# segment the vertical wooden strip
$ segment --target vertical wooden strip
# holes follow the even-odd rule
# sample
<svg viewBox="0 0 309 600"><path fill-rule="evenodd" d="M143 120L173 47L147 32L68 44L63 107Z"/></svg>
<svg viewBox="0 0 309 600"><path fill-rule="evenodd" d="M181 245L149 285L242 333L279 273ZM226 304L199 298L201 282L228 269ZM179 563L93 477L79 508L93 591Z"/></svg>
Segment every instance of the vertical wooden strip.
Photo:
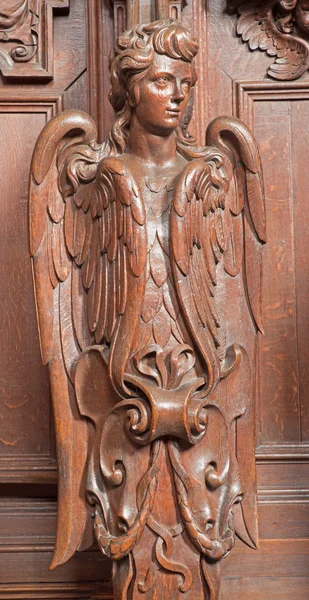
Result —
<svg viewBox="0 0 309 600"><path fill-rule="evenodd" d="M89 94L89 110L90 114L96 122L98 130L98 142L102 142L106 137L110 127L112 115L112 109L108 99L108 93L110 88L108 64L110 51L113 45L113 29L114 29L112 12L107 3L100 2L96 0L88 0L87 5L88 29L88 64Z"/></svg>
<svg viewBox="0 0 309 600"><path fill-rule="evenodd" d="M208 10L202 9L201 5L199 0L193 0L183 11L181 17L182 24L189 29L199 42L199 51L195 61L195 65L198 76L198 80L194 89L194 109L193 113L192 124L188 129L197 139L199 144L205 144L205 133L206 127L209 121L208 107L209 91L208 64L209 59L208 30Z"/></svg>
<svg viewBox="0 0 309 600"><path fill-rule="evenodd" d="M295 254L296 286L297 333L298 345L299 379L300 413L301 438L304 442L309 440L309 405L308 401L309 385L309 322L308 313L309 291L309 264L307 251L309 240L309 169L305 167L304 158L308 152L308 135L309 101L291 101L291 112L292 134L291 142L292 154L292 165L294 200Z"/></svg>

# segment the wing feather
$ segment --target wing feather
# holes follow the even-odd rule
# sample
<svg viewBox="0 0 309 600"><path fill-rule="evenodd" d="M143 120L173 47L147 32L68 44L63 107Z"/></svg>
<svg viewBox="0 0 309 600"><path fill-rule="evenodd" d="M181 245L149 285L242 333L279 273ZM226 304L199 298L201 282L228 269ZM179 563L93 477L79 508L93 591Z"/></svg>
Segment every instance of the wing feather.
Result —
<svg viewBox="0 0 309 600"><path fill-rule="evenodd" d="M102 289L102 270L101 257L97 255L95 267L95 271L92 284L90 287L88 297L88 324L90 332L93 333L97 327L99 315L101 299Z"/></svg>
<svg viewBox="0 0 309 600"><path fill-rule="evenodd" d="M93 282L99 248L99 219L93 219L91 226L91 237L88 255L86 259L81 268L82 278L85 289L89 289Z"/></svg>
<svg viewBox="0 0 309 600"><path fill-rule="evenodd" d="M64 242L63 227L63 221L52 223L52 239L51 243L52 249L52 255L55 272L57 276L60 281L65 281L69 275L71 271L71 260L68 253L66 245Z"/></svg>
<svg viewBox="0 0 309 600"><path fill-rule="evenodd" d="M266 240L266 221L264 188L260 157L255 139L245 124L235 118L229 117L219 117L210 123L207 130L207 143L216 146L226 157L226 167L231 183L226 200L230 213L231 230L227 251L224 258L225 269L232 277L237 275L243 262L244 246L245 248L245 276L250 307L255 324L259 330L263 331L261 308L262 302L262 285L261 246ZM230 170L228 162L235 173L229 174ZM240 212L244 201L244 209Z"/></svg>
<svg viewBox="0 0 309 600"><path fill-rule="evenodd" d="M224 231L221 215L217 215L216 210L220 211L219 204L221 200L220 193L212 183L211 167L205 160L197 159L188 164L179 178L175 187L171 217L171 227L172 263L175 285L182 309L185 315L187 326L200 351L207 366L208 377L207 394L213 388L220 378L220 355L217 350L219 343L217 330L220 325L214 301L214 292L216 277L216 264L221 260L224 243Z"/></svg>
<svg viewBox="0 0 309 600"><path fill-rule="evenodd" d="M230 233L228 240L226 251L224 257L224 266L227 273L232 277L236 277L240 271L242 265L244 248L243 243L243 216L244 215L240 214L236 216L230 215L226 215L226 219L230 219Z"/></svg>
<svg viewBox="0 0 309 600"><path fill-rule="evenodd" d="M43 364L47 364L50 360L52 355L53 321L53 283L51 280L49 266L50 259L48 255L47 244L47 234L45 234L39 247L33 258L33 268L34 284L39 333L40 342Z"/></svg>
<svg viewBox="0 0 309 600"><path fill-rule="evenodd" d="M64 215L65 207L65 203L59 189L58 184L54 183L55 181L58 182L58 172L56 164L56 157L55 157L52 165L47 175L48 188L47 193L47 203L48 211L50 215L51 219L54 223L59 223L63 219Z"/></svg>
<svg viewBox="0 0 309 600"><path fill-rule="evenodd" d="M82 263L82 252L85 240L86 232L86 216L83 210L76 210L76 217L74 231L74 254L71 254L72 257L74 255L76 264L81 265Z"/></svg>
<svg viewBox="0 0 309 600"><path fill-rule="evenodd" d="M95 342L110 344L110 374L119 392L123 394L125 365L133 342L134 326L138 320L144 291L147 244L145 224L145 211L141 196L131 174L119 158L102 159L102 148L95 143L96 129L91 118L79 111L66 111L48 123L39 138L33 155L30 182L30 242L41 349L43 360L50 368L59 464L59 513L57 538L52 567L68 560L78 547L83 547L89 541L87 507L81 492L87 454L87 428L78 415L74 386L75 368L82 350ZM125 237L124 223L131 238ZM78 481L78 490L73 482Z"/></svg>
<svg viewBox="0 0 309 600"><path fill-rule="evenodd" d="M88 314L87 299L80 275L80 269L74 261L72 264L72 296L76 301L72 302L72 311L73 325L77 340L81 350L83 350L94 343L94 338L90 331L88 324Z"/></svg>
<svg viewBox="0 0 309 600"><path fill-rule="evenodd" d="M108 266L109 284L109 289L108 287L109 295L108 300L107 323L105 335L106 340L108 343L111 341L114 330L116 323L116 317L117 313L116 308L116 303L117 293L116 289L117 285L116 276L116 266L115 261L111 261Z"/></svg>
<svg viewBox="0 0 309 600"><path fill-rule="evenodd" d="M95 335L96 343L100 343L104 339L104 335L106 330L107 316L108 297L109 291L108 266L108 261L106 253L100 256L102 279L101 298L99 315L98 320L98 324L95 330Z"/></svg>
<svg viewBox="0 0 309 600"><path fill-rule="evenodd" d="M239 276L243 280L249 314L258 331L263 332L262 311L262 246L266 239L266 225L264 191L260 158L256 142L248 128L236 118L220 117L210 124L207 131L207 142L218 148L223 157L222 169L230 182L229 190L226 195L225 207L226 223L229 232L227 248L224 254L224 269L233 278ZM228 398L233 398L233 409L235 409L235 399L246 399L246 404L236 422L236 451L244 495L241 506L236 513L235 529L243 541L256 548L258 539L255 462L254 386L252 381L250 361L255 359L255 340L254 335L248 345L250 358L243 349L241 367L225 379Z"/></svg>
<svg viewBox="0 0 309 600"><path fill-rule="evenodd" d="M48 266L50 278L53 288L57 287L59 282L55 268L53 257L53 250L52 246L53 234L53 224L52 224L49 219L46 225L47 246Z"/></svg>
<svg viewBox="0 0 309 600"><path fill-rule="evenodd" d="M266 52L270 56L275 57L275 62L268 68L268 73L272 78L280 80L293 80L298 78L308 69L309 63L309 46L305 39L295 36L283 31L280 31L280 15L275 15L273 6L269 3L264 3L259 0L250 3L236 2L239 15L239 19L237 27L237 32L248 45L251 50L259 49ZM230 0L230 6L236 3ZM285 18L284 12L282 13L281 18Z"/></svg>
<svg viewBox="0 0 309 600"><path fill-rule="evenodd" d="M72 324L73 320L72 311L72 276L71 275L59 286L60 290L59 295L59 309L60 329L62 352L65 368L71 383L74 384L74 377L76 364L80 354L80 350Z"/></svg>
<svg viewBox="0 0 309 600"><path fill-rule="evenodd" d="M75 221L77 209L72 196L68 196L66 199L65 211L64 226L64 232L65 242L69 252L70 256L75 256L74 235L75 225Z"/></svg>
<svg viewBox="0 0 309 600"><path fill-rule="evenodd" d="M79 257L76 261L77 264L83 265L89 254L91 241L92 231L92 218L91 213L92 212L88 211L85 216L85 235L82 249L80 259Z"/></svg>

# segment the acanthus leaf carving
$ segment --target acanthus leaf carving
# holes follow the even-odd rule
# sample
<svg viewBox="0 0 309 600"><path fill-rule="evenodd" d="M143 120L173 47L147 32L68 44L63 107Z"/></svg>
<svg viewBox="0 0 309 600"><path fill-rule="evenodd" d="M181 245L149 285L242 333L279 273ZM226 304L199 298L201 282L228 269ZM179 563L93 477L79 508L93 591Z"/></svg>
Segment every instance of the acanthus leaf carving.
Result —
<svg viewBox="0 0 309 600"><path fill-rule="evenodd" d="M251 51L260 50L275 58L268 70L268 75L274 79L285 81L297 79L309 69L309 43L308 39L309 29L309 6L306 0L275 0L257 1L248 3L241 0L229 0L228 7L232 9L237 9L238 13L237 33L248 46Z"/></svg>

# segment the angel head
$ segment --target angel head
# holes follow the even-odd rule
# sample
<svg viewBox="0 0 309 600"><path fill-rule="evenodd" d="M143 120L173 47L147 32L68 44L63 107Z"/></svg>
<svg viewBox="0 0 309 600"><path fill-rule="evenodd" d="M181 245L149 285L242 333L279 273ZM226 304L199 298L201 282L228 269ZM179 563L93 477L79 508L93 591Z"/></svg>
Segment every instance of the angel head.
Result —
<svg viewBox="0 0 309 600"><path fill-rule="evenodd" d="M175 132L178 147L187 142L182 131L181 125L189 120L187 112L191 110L190 102L192 89L196 82L196 73L193 60L198 50L198 43L184 27L176 21L157 21L148 25L139 25L122 35L116 42L110 66L111 84L110 101L116 113L116 117L109 135L110 152L115 153L122 153L125 149L132 119L138 119L147 131L164 136Z"/></svg>

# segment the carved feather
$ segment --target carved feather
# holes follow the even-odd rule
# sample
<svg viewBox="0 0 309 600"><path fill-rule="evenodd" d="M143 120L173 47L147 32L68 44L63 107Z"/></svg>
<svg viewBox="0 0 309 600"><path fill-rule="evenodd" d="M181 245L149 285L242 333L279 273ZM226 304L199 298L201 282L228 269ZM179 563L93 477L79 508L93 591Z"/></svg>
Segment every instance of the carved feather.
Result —
<svg viewBox="0 0 309 600"><path fill-rule="evenodd" d="M230 210L230 234L224 262L226 271L231 275L235 276L239 271L243 258L243 252L245 256L245 271L248 295L251 310L257 328L262 332L263 328L261 309L262 297L261 244L266 241L266 223L264 189L260 158L256 142L249 129L238 119L230 117L219 117L209 124L206 136L207 143L218 148L226 157L226 175L231 181L228 194L226 196L226 211ZM243 227L245 231L245 253L243 249ZM240 216L239 210L244 201L245 208ZM230 167L234 168L234 176L230 172Z"/></svg>
<svg viewBox="0 0 309 600"><path fill-rule="evenodd" d="M260 0L255 2L241 3L237 2L238 8L239 18L237 26L237 32L252 51L259 49L266 52L269 56L276 57L274 63L269 67L268 72L269 76L278 80L293 80L298 78L308 69L309 63L309 45L304 39L283 31L278 28L278 22L275 18L272 1L263 4Z"/></svg>
<svg viewBox="0 0 309 600"><path fill-rule="evenodd" d="M208 377L208 393L220 379L220 355L217 350L220 343L217 334L217 330L220 325L214 301L214 290L216 278L216 265L223 255L221 248L225 246L224 231L219 205L222 200L221 195L212 184L211 166L202 159L197 159L188 164L180 176L175 187L171 216L171 229L172 263L175 286L186 321L187 326L202 355L207 367Z"/></svg>
<svg viewBox="0 0 309 600"><path fill-rule="evenodd" d="M217 147L223 157L222 169L224 177L229 178L230 184L225 199L225 214L227 229L229 233L227 247L224 253L224 269L233 278L242 273L246 297L249 304L249 312L257 328L263 333L262 312L262 246L266 238L265 206L263 180L258 149L252 134L244 124L234 118L220 117L210 124L207 131L207 143ZM256 548L258 538L255 476L254 387L250 378L251 366L246 354L243 350L240 370L226 377L227 398L233 398L233 411L236 397L247 398L247 406L243 409L241 418L236 419L236 451L240 472L244 496L240 510L236 510L235 518L236 533L248 544ZM242 263L244 267L241 272Z"/></svg>
<svg viewBox="0 0 309 600"><path fill-rule="evenodd" d="M53 399L56 414L62 412L66 420L65 430L69 432L70 444L58 445L61 462L69 471L74 463L74 479L81 484L87 455L79 450L87 447L87 430L77 422L74 386L75 370L81 351L95 341L100 344L105 341L110 344L110 376L118 390L123 393L125 367L134 336L134 325L139 320L144 291L147 245L144 207L140 193L131 174L119 158L102 159L102 148L95 143L96 129L92 119L80 111L66 111L49 122L39 137L32 160L30 184L30 240L41 348L44 363L48 363L52 374L60 379L53 386ZM85 499L81 508L81 489L72 494L72 483L65 470L60 475L60 498L62 527L58 528L57 541L52 566L65 562L83 542L83 536L87 521ZM81 517L74 526L62 525L66 519L69 524L76 512ZM62 430L59 418L56 422L57 439L62 440ZM74 456L80 456L81 460L76 462ZM85 530L85 540L90 538Z"/></svg>

